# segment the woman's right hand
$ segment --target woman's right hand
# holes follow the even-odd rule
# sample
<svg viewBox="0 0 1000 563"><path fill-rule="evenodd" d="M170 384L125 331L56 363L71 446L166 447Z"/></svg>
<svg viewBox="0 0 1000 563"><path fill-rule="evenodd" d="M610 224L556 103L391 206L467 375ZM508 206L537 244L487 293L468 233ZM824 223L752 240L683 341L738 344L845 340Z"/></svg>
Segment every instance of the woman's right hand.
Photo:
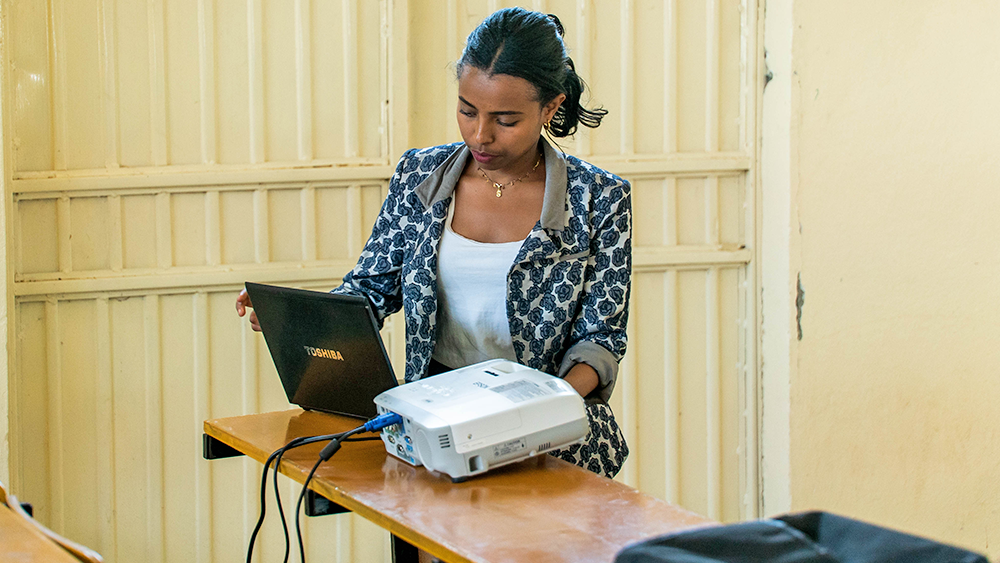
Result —
<svg viewBox="0 0 1000 563"><path fill-rule="evenodd" d="M245 316L248 309L252 309L253 306L249 296L245 288L244 288L237 297L236 306L237 314L241 317ZM262 332L255 312L251 310L250 312L249 319L250 324L253 330L257 332Z"/></svg>

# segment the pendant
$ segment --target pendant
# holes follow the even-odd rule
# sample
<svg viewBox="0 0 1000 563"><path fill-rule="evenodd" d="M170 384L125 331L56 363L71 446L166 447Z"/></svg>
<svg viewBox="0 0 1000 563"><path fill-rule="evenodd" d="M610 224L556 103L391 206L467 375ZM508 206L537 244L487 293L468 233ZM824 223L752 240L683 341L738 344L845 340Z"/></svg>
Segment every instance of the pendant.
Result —
<svg viewBox="0 0 1000 563"><path fill-rule="evenodd" d="M502 194L503 185L502 185L498 183L494 182L494 186L496 189L496 197L499 198L503 195Z"/></svg>

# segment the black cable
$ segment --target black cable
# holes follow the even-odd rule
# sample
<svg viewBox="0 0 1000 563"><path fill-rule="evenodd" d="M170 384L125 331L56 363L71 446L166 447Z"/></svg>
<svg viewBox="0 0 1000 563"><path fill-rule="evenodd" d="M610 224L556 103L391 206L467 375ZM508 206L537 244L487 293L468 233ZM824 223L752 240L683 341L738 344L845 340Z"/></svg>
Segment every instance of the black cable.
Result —
<svg viewBox="0 0 1000 563"><path fill-rule="evenodd" d="M280 491L278 485L278 478L280 462L286 450L291 448L287 446L276 451L277 455L274 465L273 482L277 507L282 525L285 546L283 563L288 563L290 555L290 535L285 515L282 507ZM337 433L338 434L323 435L302 439L302 443L296 443L293 447L297 447L321 441L335 440L344 436L347 432ZM343 441L358 441L372 439L370 438L357 438ZM381 439L377 435L374 439Z"/></svg>
<svg viewBox="0 0 1000 563"><path fill-rule="evenodd" d="M305 561L299 514L308 486L320 464L330 458L339 449L341 442L379 440L380 436L360 438L352 438L353 435L363 432L377 432L387 426L402 423L402 419L398 414L387 412L368 421L363 425L349 431L336 434L295 438L286 445L271 453L264 464L261 487L260 504L260 514L249 543L247 555L247 563L251 563L254 544L265 517L267 473L270 466L274 461L274 486L276 502L281 519L285 537L285 550L284 563L288 562L290 547L290 539L280 497L280 492L277 481L281 459L287 450L320 441L331 441L320 453L319 459L310 472L304 484L296 506L296 529L301 561Z"/></svg>
<svg viewBox="0 0 1000 563"><path fill-rule="evenodd" d="M296 507L295 523L301 562L305 563L304 547L302 537L299 517L301 510L300 508L307 490L308 490L308 485L320 464L325 460L321 456L314 465L309 473L301 491Z"/></svg>
<svg viewBox="0 0 1000 563"><path fill-rule="evenodd" d="M251 563L254 544L265 518L267 474L270 465L277 459L279 460L285 451L311 443L333 439L339 435L333 435L328 435L308 437L301 437L293 439L286 445L271 453L265 463L262 476L260 500L260 515L251 536L248 548L246 563ZM281 510L280 503L280 499L275 499L278 501L279 511ZM277 473L277 463L275 466L275 473Z"/></svg>
<svg viewBox="0 0 1000 563"><path fill-rule="evenodd" d="M265 499L266 495L267 473L270 466L279 453L290 447L295 447L292 445L301 439L297 438L271 454L264 463L260 499L260 515L251 536L248 547L246 563L252 563L252 554L256 538L262 526L265 517L266 507Z"/></svg>
<svg viewBox="0 0 1000 563"><path fill-rule="evenodd" d="M288 527L282 505L278 481L280 463L283 456L284 452L280 452L274 464L275 469L273 473L273 482L276 504L283 530L284 542L285 546L283 563L288 563L290 552L290 539Z"/></svg>
<svg viewBox="0 0 1000 563"><path fill-rule="evenodd" d="M319 458L312 468L304 483L297 502L296 507L295 525L300 555L302 563L305 563L304 547L301 530L300 520L301 506L309 485L316 471L320 464L326 461L340 449L340 444L345 441L350 441L349 438L355 434L369 430L364 426L360 426L332 440L321 452Z"/></svg>
<svg viewBox="0 0 1000 563"><path fill-rule="evenodd" d="M338 434L322 435L310 437L300 437L292 440L284 446L272 452L265 464L262 479L260 514L249 543L247 558L247 563L251 563L251 559L255 540L265 518L266 494L266 479L268 470L272 463L274 467L273 484L277 508L282 524L285 546L283 562L287 563L290 556L290 535L281 500L278 478L280 463L284 453L291 449L313 443L335 439L346 433L338 433ZM340 441L364 441L381 440L380 435L371 437L345 437Z"/></svg>

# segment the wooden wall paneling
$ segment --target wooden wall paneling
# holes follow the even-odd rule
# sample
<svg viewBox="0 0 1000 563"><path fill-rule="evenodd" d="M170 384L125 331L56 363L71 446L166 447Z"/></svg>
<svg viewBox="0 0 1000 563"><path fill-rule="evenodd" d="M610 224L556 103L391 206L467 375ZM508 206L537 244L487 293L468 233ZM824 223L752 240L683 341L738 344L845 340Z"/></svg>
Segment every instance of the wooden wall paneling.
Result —
<svg viewBox="0 0 1000 563"><path fill-rule="evenodd" d="M108 522L99 517L102 512L101 506L110 492L102 485L99 475L108 471L110 454L105 437L107 415L99 406L99 398L107 391L98 375L100 351L98 344L106 335L99 334L98 308L94 299L61 301L57 303L58 321L54 330L56 341L55 346L60 368L57 372L59 383L59 409L55 414L60 420L62 438L57 470L60 474L62 503L62 532L86 545L105 545L100 541L107 535L101 532ZM99 321L106 327L106 319Z"/></svg>
<svg viewBox="0 0 1000 563"><path fill-rule="evenodd" d="M131 533L133 529L144 530L148 528L148 508L144 502L133 502L133 497L144 498L148 488L146 412L147 405L146 344L144 313L147 301L143 298L107 299L98 307L99 315L108 317L108 338L107 351L110 368L111 386L107 405L99 404L98 410L106 409L112 419L113 431L106 436L111 443L113 473L106 473L112 479L113 494L108 497L113 500L115 517L107 519L114 528L114 540L110 551L106 549L103 555L118 558L117 554L144 554L147 550L147 534ZM108 312L99 311L106 305Z"/></svg>
<svg viewBox="0 0 1000 563"><path fill-rule="evenodd" d="M304 260L302 249L302 220L301 213L302 209L301 194L302 186L295 186L288 189L272 189L267 191L268 225L267 229L269 252L269 260L277 262L291 262Z"/></svg>
<svg viewBox="0 0 1000 563"><path fill-rule="evenodd" d="M742 469L740 465L742 455L747 449L747 445L740 439L746 427L742 420L745 409L742 392L742 372L738 361L741 344L739 325L743 314L740 308L739 293L744 290L739 281L741 268L721 267L717 269L717 309L718 313L717 330L717 363L719 387L718 406L721 420L730 421L719 425L718 477L719 497L719 519L728 522L738 521L744 518L744 492L741 488Z"/></svg>
<svg viewBox="0 0 1000 563"><path fill-rule="evenodd" d="M14 286L17 338L12 388L12 455L19 484L39 498L40 520L115 560L178 561L240 560L256 517L260 467L245 460L202 461L199 422L207 417L288 408L263 339L232 314L232 298L246 279L329 290L354 263L386 195L388 179L401 149L460 139L453 117L456 85L452 66L470 29L489 13L511 2L452 0L432 9L420 3L294 0L153 0L136 4L111 0L53 1L46 3L6 3L3 12L18 27L4 100L12 106ZM592 88L592 102L612 111L604 125L565 141L566 149L633 182L635 265L629 349L612 402L633 448L620 479L651 493L725 520L756 515L755 283L752 264L755 216L752 166L756 4L737 0L595 3L584 0L532 0L531 7L560 14L577 68ZM310 556L347 562L387 559L386 533L353 515L306 521ZM399 378L403 373L403 321L390 317L382 332ZM280 557L284 545L274 521L259 540L262 558ZM285 506L290 510L298 487L281 478ZM430 20L442 33L423 32Z"/></svg>
<svg viewBox="0 0 1000 563"><path fill-rule="evenodd" d="M298 199L300 228L299 227L301 260L305 262L315 261L317 257L316 204L315 186L307 185L300 190Z"/></svg>
<svg viewBox="0 0 1000 563"><path fill-rule="evenodd" d="M619 4L620 12L619 69L619 76L618 80L620 89L619 120L619 152L623 154L634 154L637 134L645 130L641 124L636 122L637 107L635 94L636 88L636 70L637 62L635 57L637 44L636 22L635 11L638 3L631 0L622 0Z"/></svg>
<svg viewBox="0 0 1000 563"><path fill-rule="evenodd" d="M205 193L172 193L170 197L170 239L172 243L172 266L206 266L207 259L206 205Z"/></svg>
<svg viewBox="0 0 1000 563"><path fill-rule="evenodd" d="M346 106L343 80L345 73L345 58L343 54L343 44L339 33L331 32L339 29L342 7L337 1L312 2L312 17L310 29L310 36L312 40L312 57L314 69L326 69L326 72L313 72L312 77L312 105L314 154L314 158L333 158L338 155L347 154L346 145L346 125L341 118Z"/></svg>
<svg viewBox="0 0 1000 563"><path fill-rule="evenodd" d="M626 120L626 105L631 104L632 94L623 89L622 60L622 45L636 38L626 35L629 18L623 11L622 3L593 3L586 10L587 21L585 28L587 35L582 35L583 31L570 30L576 38L579 46L586 42L588 68L580 74L586 80L591 90L593 107L599 105L611 109L599 128L585 131L589 141L588 152L577 154L584 159L593 154L608 155L621 155L624 141L623 130L630 129Z"/></svg>
<svg viewBox="0 0 1000 563"><path fill-rule="evenodd" d="M144 464L143 486L146 518L145 527L138 527L122 534L131 533L145 540L145 557L148 562L159 563L166 561L165 500L167 492L164 480L165 457L164 446L164 429L165 410L163 404L164 393L161 321L161 299L158 294L142 295L142 348L144 395L140 398L143 409L143 417L135 419L135 423L141 426L144 432L142 443L144 447L136 461Z"/></svg>
<svg viewBox="0 0 1000 563"><path fill-rule="evenodd" d="M316 191L316 205L310 214L313 218L316 230L317 246L317 258L321 260L328 260L337 258L350 259L351 239L350 231L344 233L342 229L343 225L347 224L349 214L347 190L341 186L325 185L318 185Z"/></svg>
<svg viewBox="0 0 1000 563"><path fill-rule="evenodd" d="M312 20L311 13L312 2L308 0L296 0L293 6L294 14L294 29L293 34L295 55L294 59L295 79L295 143L298 160L306 161L314 159L313 136L313 91L311 66L312 54Z"/></svg>
<svg viewBox="0 0 1000 563"><path fill-rule="evenodd" d="M12 399L11 411L10 442L11 451L19 452L19 456L12 456L11 491L17 482L19 498L32 499L35 517L42 521L54 521L55 514L51 483L54 456L58 454L60 436L57 421L49 416L57 394L51 391L59 384L50 375L54 358L49 352L54 335L50 338L50 319L54 317L55 310L44 300L18 304L15 314L16 345L19 352L14 368L21 377L10 377ZM25 479L28 474L35 475L37 479Z"/></svg>
<svg viewBox="0 0 1000 563"><path fill-rule="evenodd" d="M53 96L56 92L54 88L53 57L51 28L48 24L51 15L48 3L36 2L12 2L7 9L7 20L10 27L18 29L19 40L9 43L8 56L18 61L17 67L10 68L8 76L13 86L9 91L12 97L5 98L18 109L10 113L12 124L10 128L18 133L13 143L12 165L15 170L49 170L54 168L55 128Z"/></svg>
<svg viewBox="0 0 1000 563"><path fill-rule="evenodd" d="M745 135L747 131L753 129L752 122L748 128L747 120L752 118L752 110L748 114L748 106L753 105L744 94L752 91L746 87L747 73L747 49L754 43L752 35L755 31L748 28L747 11L754 8L738 0L718 0L719 6L717 15L719 30L717 73L718 77L717 84L718 93L717 102L718 144L717 149L726 152L746 150Z"/></svg>
<svg viewBox="0 0 1000 563"><path fill-rule="evenodd" d="M63 413L62 359L60 354L59 311L55 298L45 300L45 351L46 355L45 372L47 383L47 394L44 413L48 426L47 441L48 451L48 466L45 472L38 472L36 467L23 467L19 480L29 482L32 475L46 480L41 482L48 487L48 519L47 524L59 533L64 531L67 519L64 509L66 485L64 480L65 424L66 419Z"/></svg>
<svg viewBox="0 0 1000 563"><path fill-rule="evenodd" d="M215 125L213 84L209 79L213 73L214 59L212 52L213 41L207 30L213 29L211 3L203 0L164 0L162 13L163 31L160 35L163 55L162 66L158 65L158 75L153 78L154 83L163 82L163 99L165 164L180 165L192 165L215 161L214 129ZM157 89L152 89L153 95L159 95Z"/></svg>
<svg viewBox="0 0 1000 563"><path fill-rule="evenodd" d="M299 160L300 144L299 134L300 122L297 118L301 100L299 75L303 72L298 63L302 49L307 48L309 37L299 35L303 30L302 24L308 24L308 14L302 19L301 2L277 1L254 2L249 18L252 34L252 44L249 52L254 61L250 67L253 73L251 80L252 111L258 121L254 124L254 140L259 144L256 162L268 160L287 161Z"/></svg>
<svg viewBox="0 0 1000 563"><path fill-rule="evenodd" d="M254 199L253 192L249 189L235 189L220 192L220 213L221 263L226 264L253 263L255 254L254 219Z"/></svg>
<svg viewBox="0 0 1000 563"><path fill-rule="evenodd" d="M58 200L15 200L13 212L14 238L16 246L14 263L15 279L20 275L59 271L60 251Z"/></svg>
<svg viewBox="0 0 1000 563"><path fill-rule="evenodd" d="M670 150L666 148L674 131L667 123L672 113L669 100L673 89L672 81L673 75L670 66L674 64L673 35L669 33L672 10L676 10L674 1L664 2L636 2L632 38L634 45L630 47L630 58L634 59L633 85L627 92L634 105L631 116L623 122L629 124L628 136L633 137L633 152L641 154L661 154ZM637 37L646 38L641 42L634 42Z"/></svg>
<svg viewBox="0 0 1000 563"><path fill-rule="evenodd" d="M146 3L147 37L149 92L150 99L149 104L150 165L155 166L164 166L169 163L168 142L168 131L166 89L165 52L166 30L164 0L150 0Z"/></svg>
<svg viewBox="0 0 1000 563"><path fill-rule="evenodd" d="M723 337L719 331L719 277L717 268L710 268L705 275L705 407L706 459L705 464L706 478L706 508L703 513L715 520L720 520L723 511L722 486L722 441L723 427L733 426L734 418L723 413L721 409L722 398L722 374L720 370L720 341Z"/></svg>
<svg viewBox="0 0 1000 563"><path fill-rule="evenodd" d="M342 52L344 60L344 71L342 85L344 92L344 105L342 109L344 138L344 155L350 157L356 157L359 153L358 107L360 91L358 81L359 75L357 25L357 12L358 6L356 0L341 0L341 10L339 36L342 41Z"/></svg>
<svg viewBox="0 0 1000 563"><path fill-rule="evenodd" d="M679 2L677 6L677 22L676 26L677 42L677 150L684 152L704 152L706 144L706 133L707 113L712 110L706 106L708 94L705 72L708 67L706 59L705 47L707 43L705 18L706 7L712 3L687 2Z"/></svg>
<svg viewBox="0 0 1000 563"><path fill-rule="evenodd" d="M106 199L99 197L86 197L69 199L69 222L70 270L110 270L109 251L109 225Z"/></svg>
<svg viewBox="0 0 1000 563"><path fill-rule="evenodd" d="M678 399L681 408L678 414L679 440L680 446L678 471L680 475L680 504L697 512L706 514L710 511L707 481L708 444L713 440L708 434L706 385L707 369L706 317L705 270L680 271L677 277L678 305L678 342L679 376Z"/></svg>

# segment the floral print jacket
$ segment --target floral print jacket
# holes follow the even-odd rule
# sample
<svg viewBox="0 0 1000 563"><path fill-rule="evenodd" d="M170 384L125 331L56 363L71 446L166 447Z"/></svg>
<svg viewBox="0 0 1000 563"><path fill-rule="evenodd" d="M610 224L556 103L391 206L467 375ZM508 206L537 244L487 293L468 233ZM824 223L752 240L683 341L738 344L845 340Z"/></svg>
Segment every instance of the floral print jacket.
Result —
<svg viewBox="0 0 1000 563"><path fill-rule="evenodd" d="M557 151L544 141L546 180L541 217L524 242L507 275L507 315L515 353L520 363L562 378L575 363L584 362L596 370L601 380L594 394L607 401L614 387L619 362L625 352L631 268L631 206L629 182L578 159ZM406 151L390 181L388 195L357 264L334 292L359 294L367 296L379 321L400 309L404 310L406 333L406 381L418 380L426 374L435 345L437 301L436 297L437 253L453 192L469 156L468 147L460 143Z"/></svg>

